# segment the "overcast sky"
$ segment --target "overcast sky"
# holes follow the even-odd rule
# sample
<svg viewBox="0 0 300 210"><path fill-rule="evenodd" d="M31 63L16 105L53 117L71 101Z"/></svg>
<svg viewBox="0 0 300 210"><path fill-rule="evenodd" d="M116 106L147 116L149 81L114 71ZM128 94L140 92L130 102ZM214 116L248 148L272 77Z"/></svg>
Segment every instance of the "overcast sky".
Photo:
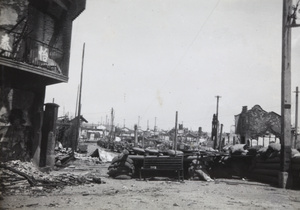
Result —
<svg viewBox="0 0 300 210"><path fill-rule="evenodd" d="M73 22L73 30L69 76L69 82L48 86L45 102L52 102L53 97L59 106L59 115L69 112L74 117L75 106L80 78L82 49L85 42L85 52L82 97L82 114L91 123L103 123L110 118L111 107L115 110L115 124L131 128L138 123L143 129L147 129L147 120L151 129L155 124L161 129L172 129L175 124L175 114L178 110L178 122L189 128L196 130L200 127L205 131L211 132L212 115L216 112L217 95L221 96L219 103L219 120L224 126L223 130L229 132L234 122L234 116L241 112L243 105L250 109L257 104L267 111L273 111L280 114L281 94L281 49L282 27L282 0L117 0L87 0L86 10ZM300 28L293 28L292 33L292 92L300 85ZM292 93L292 124L295 120L295 93Z"/></svg>

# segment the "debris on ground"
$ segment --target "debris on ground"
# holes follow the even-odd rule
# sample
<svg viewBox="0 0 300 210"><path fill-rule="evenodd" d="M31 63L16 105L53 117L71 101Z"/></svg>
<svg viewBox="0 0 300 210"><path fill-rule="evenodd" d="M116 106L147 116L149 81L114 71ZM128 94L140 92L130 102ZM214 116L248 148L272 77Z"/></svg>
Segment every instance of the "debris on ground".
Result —
<svg viewBox="0 0 300 210"><path fill-rule="evenodd" d="M108 152L101 148L97 148L88 156L95 158L99 158L100 161L105 162L111 162L115 156L115 154L111 152Z"/></svg>
<svg viewBox="0 0 300 210"><path fill-rule="evenodd" d="M134 165L133 160L128 157L129 153L129 151L128 150L124 150L123 152L114 158L113 159L110 166L108 168L108 175L113 178L120 179L128 179L132 178L135 169Z"/></svg>
<svg viewBox="0 0 300 210"><path fill-rule="evenodd" d="M0 181L1 187L0 191L5 195L14 194L18 192L31 191L50 191L56 188L62 188L66 186L77 185L92 183L102 183L101 181L100 174L87 173L83 174L77 174L69 172L55 173L44 173L40 171L33 163L29 162L23 162L19 160L14 160L0 163Z"/></svg>

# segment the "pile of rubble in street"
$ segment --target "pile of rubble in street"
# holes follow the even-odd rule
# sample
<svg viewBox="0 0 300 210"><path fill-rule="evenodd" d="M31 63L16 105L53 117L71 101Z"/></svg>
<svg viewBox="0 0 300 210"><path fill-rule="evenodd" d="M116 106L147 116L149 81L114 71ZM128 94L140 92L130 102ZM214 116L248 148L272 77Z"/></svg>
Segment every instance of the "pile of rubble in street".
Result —
<svg viewBox="0 0 300 210"><path fill-rule="evenodd" d="M3 194L8 195L19 193L38 191L44 191L49 192L54 189L72 185L78 185L92 183L96 183L100 184L104 182L101 181L100 174L87 173L81 174L72 173L67 171L63 171L59 173L44 173L40 171L33 163L29 162L23 162L19 160L14 160L0 163L0 183L1 187L0 190Z"/></svg>
<svg viewBox="0 0 300 210"><path fill-rule="evenodd" d="M78 153L76 152L72 153L71 149L61 147L57 147L55 150L55 166L51 169L46 167L44 168L39 168L31 162L29 162L18 160L13 160L4 162L0 162L0 194L7 195L22 193L49 192L54 189L77 185L93 183L100 184L106 183L100 177L104 175L100 172L101 164L111 161L115 155L98 149L96 149L97 155L93 151L92 155L85 153Z"/></svg>

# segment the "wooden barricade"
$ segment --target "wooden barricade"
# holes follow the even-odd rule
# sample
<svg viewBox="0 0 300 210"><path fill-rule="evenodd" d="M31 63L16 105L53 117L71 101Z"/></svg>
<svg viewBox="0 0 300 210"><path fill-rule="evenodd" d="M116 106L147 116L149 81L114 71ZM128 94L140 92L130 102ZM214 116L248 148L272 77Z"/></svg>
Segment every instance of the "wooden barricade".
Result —
<svg viewBox="0 0 300 210"><path fill-rule="evenodd" d="M168 156L163 156L157 157L145 156L143 166L140 170L140 179L142 178L143 172L147 171L151 171L156 173L157 174L161 171L176 171L178 175L178 180L182 179L182 181L184 180L183 169L183 156L174 156L176 157ZM161 175L162 175L162 173L158 174Z"/></svg>

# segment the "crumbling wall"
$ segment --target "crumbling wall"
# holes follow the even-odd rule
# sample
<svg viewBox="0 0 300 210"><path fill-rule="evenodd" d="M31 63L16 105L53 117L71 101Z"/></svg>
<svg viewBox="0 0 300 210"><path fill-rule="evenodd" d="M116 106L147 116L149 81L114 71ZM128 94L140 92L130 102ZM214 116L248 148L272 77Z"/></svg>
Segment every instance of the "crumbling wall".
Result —
<svg viewBox="0 0 300 210"><path fill-rule="evenodd" d="M239 134L241 137L241 143L245 143L248 138L256 139L256 138L265 136L267 133L271 133L275 135L276 137L280 137L281 127L281 116L277 114L274 112L267 112L260 107L259 105L255 105L251 110L247 110L247 107L243 107L243 108L242 112L238 115L235 116L236 124L236 134Z"/></svg>
<svg viewBox="0 0 300 210"><path fill-rule="evenodd" d="M33 154L32 117L32 110L34 98L34 93L27 91L9 88L0 88L1 93L0 108L0 135L1 157L1 161L13 160L17 159L22 160L27 160L31 158Z"/></svg>

